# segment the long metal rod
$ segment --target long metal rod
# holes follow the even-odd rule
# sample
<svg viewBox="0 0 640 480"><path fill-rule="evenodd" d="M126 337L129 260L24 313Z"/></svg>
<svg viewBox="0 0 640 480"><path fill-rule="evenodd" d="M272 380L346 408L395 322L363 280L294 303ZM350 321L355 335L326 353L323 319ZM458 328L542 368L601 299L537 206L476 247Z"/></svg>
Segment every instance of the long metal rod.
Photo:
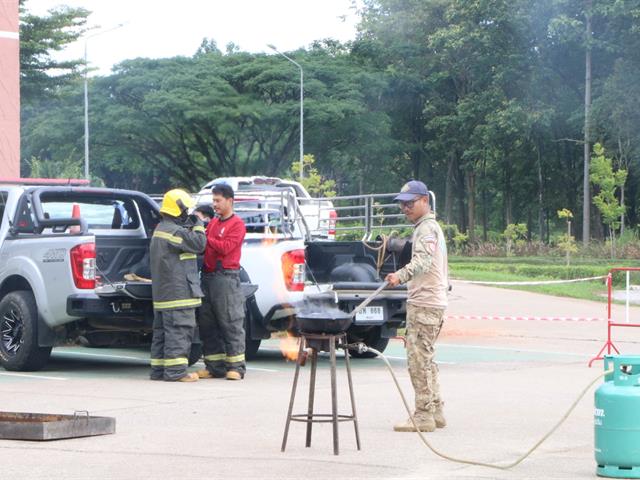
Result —
<svg viewBox="0 0 640 480"><path fill-rule="evenodd" d="M338 416L337 409L338 411L337 393L336 370L336 336L331 335L329 338L330 346L330 362L331 384L332 417L333 431L333 441L334 455L339 455L339 441L338 420Z"/></svg>
<svg viewBox="0 0 640 480"><path fill-rule="evenodd" d="M358 312L364 308L371 303L374 299L380 293L388 286L388 282L385 281L370 295L362 302L357 306L354 309L350 314L351 318L354 318Z"/></svg>
<svg viewBox="0 0 640 480"><path fill-rule="evenodd" d="M309 385L309 392L308 405L307 418L306 441L305 446L310 447L311 445L313 416L316 378L318 355L317 349L313 348L311 355L311 369Z"/></svg>
<svg viewBox="0 0 640 480"><path fill-rule="evenodd" d="M302 183L304 176L304 78L302 66L297 62L279 50L273 45L267 43L267 46L296 66L300 71L300 114L299 123L300 121L299 143L300 180Z"/></svg>
<svg viewBox="0 0 640 480"><path fill-rule="evenodd" d="M88 76L87 53L87 42L85 39L84 52L84 125L84 175L85 179L90 179L89 170L89 133L88 110Z"/></svg>
<svg viewBox="0 0 640 480"><path fill-rule="evenodd" d="M349 390L350 397L352 409L352 416L354 424L355 435L357 448L359 450L361 449L358 420L356 410L355 400L350 365L350 359L349 361L350 354L348 348L344 348L345 362L347 374ZM343 343L346 339L346 337L342 337Z"/></svg>
<svg viewBox="0 0 640 480"><path fill-rule="evenodd" d="M296 366L289 405L281 449L281 452L285 452L290 425L292 417L292 412L294 405L300 369L300 365L304 344L302 338L300 341L297 359L296 360Z"/></svg>

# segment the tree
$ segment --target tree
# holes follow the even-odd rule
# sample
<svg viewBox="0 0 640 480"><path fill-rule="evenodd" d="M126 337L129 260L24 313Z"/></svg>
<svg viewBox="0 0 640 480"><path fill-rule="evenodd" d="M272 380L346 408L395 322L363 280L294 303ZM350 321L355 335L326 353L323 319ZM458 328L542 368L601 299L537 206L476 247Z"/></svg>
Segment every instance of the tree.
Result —
<svg viewBox="0 0 640 480"><path fill-rule="evenodd" d="M304 187L312 196L323 197L333 197L336 195L335 188L335 181L323 178L314 166L315 160L314 155L307 154L303 156L304 167L305 169L303 178L301 182ZM295 178L299 177L300 171L300 165L298 161L294 161L291 166L291 177Z"/></svg>
<svg viewBox="0 0 640 480"><path fill-rule="evenodd" d="M577 248L575 238L571 233L571 220L573 217L573 213L565 208L557 211L558 217L566 220L567 226L567 233L560 236L558 243L559 248L564 251L566 256L566 266L569 267L570 263L570 255L577 252Z"/></svg>
<svg viewBox="0 0 640 480"><path fill-rule="evenodd" d="M20 0L20 74L21 98L23 103L28 103L32 100L55 92L58 87L68 84L79 77L80 70L84 65L84 61L80 59L63 61L54 60L51 53L63 50L66 46L78 40L86 30L85 26L90 12L84 8L58 7L48 10L48 15L42 16L33 15L24 8L24 0Z"/></svg>
<svg viewBox="0 0 640 480"><path fill-rule="evenodd" d="M612 258L615 258L615 242L616 230L620 225L620 218L625 208L616 197L616 189L624 187L627 176L626 170L621 170L613 171L611 159L606 157L604 150L601 144L597 143L594 146L594 152L595 156L592 160L591 165L590 181L600 190L593 198L594 203L601 213L604 223L608 226L611 245L611 250Z"/></svg>

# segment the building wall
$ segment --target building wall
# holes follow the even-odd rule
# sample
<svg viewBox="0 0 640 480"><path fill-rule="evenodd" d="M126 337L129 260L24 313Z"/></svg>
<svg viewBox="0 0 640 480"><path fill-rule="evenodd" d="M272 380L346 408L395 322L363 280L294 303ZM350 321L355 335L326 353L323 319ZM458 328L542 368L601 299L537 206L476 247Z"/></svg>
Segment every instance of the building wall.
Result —
<svg viewBox="0 0 640 480"><path fill-rule="evenodd" d="M20 103L19 80L19 27L18 0L0 0L0 177L19 177L20 169Z"/></svg>

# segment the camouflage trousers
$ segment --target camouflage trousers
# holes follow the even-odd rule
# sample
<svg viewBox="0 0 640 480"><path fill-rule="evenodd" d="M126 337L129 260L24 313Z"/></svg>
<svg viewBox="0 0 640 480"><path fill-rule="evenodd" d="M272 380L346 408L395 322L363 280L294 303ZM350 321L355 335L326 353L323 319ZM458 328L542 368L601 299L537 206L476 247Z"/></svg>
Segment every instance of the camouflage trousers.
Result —
<svg viewBox="0 0 640 480"><path fill-rule="evenodd" d="M407 330L406 337L407 347L408 367L415 394L415 404L416 414L423 413L432 413L443 404L440 395L438 379L438 365L434 362L435 350L435 343L441 329L444 317L444 309L421 307L408 304L407 309Z"/></svg>

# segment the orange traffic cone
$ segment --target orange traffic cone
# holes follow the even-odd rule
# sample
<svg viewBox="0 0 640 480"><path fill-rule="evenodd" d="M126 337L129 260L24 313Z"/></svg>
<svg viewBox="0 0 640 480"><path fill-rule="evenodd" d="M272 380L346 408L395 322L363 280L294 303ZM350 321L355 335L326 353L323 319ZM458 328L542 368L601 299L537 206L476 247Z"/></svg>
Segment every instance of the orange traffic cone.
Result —
<svg viewBox="0 0 640 480"><path fill-rule="evenodd" d="M80 205L77 203L73 203L72 208L72 212L71 217L74 218L80 218ZM80 233L81 229L79 225L74 225L69 228L69 233L73 234Z"/></svg>

